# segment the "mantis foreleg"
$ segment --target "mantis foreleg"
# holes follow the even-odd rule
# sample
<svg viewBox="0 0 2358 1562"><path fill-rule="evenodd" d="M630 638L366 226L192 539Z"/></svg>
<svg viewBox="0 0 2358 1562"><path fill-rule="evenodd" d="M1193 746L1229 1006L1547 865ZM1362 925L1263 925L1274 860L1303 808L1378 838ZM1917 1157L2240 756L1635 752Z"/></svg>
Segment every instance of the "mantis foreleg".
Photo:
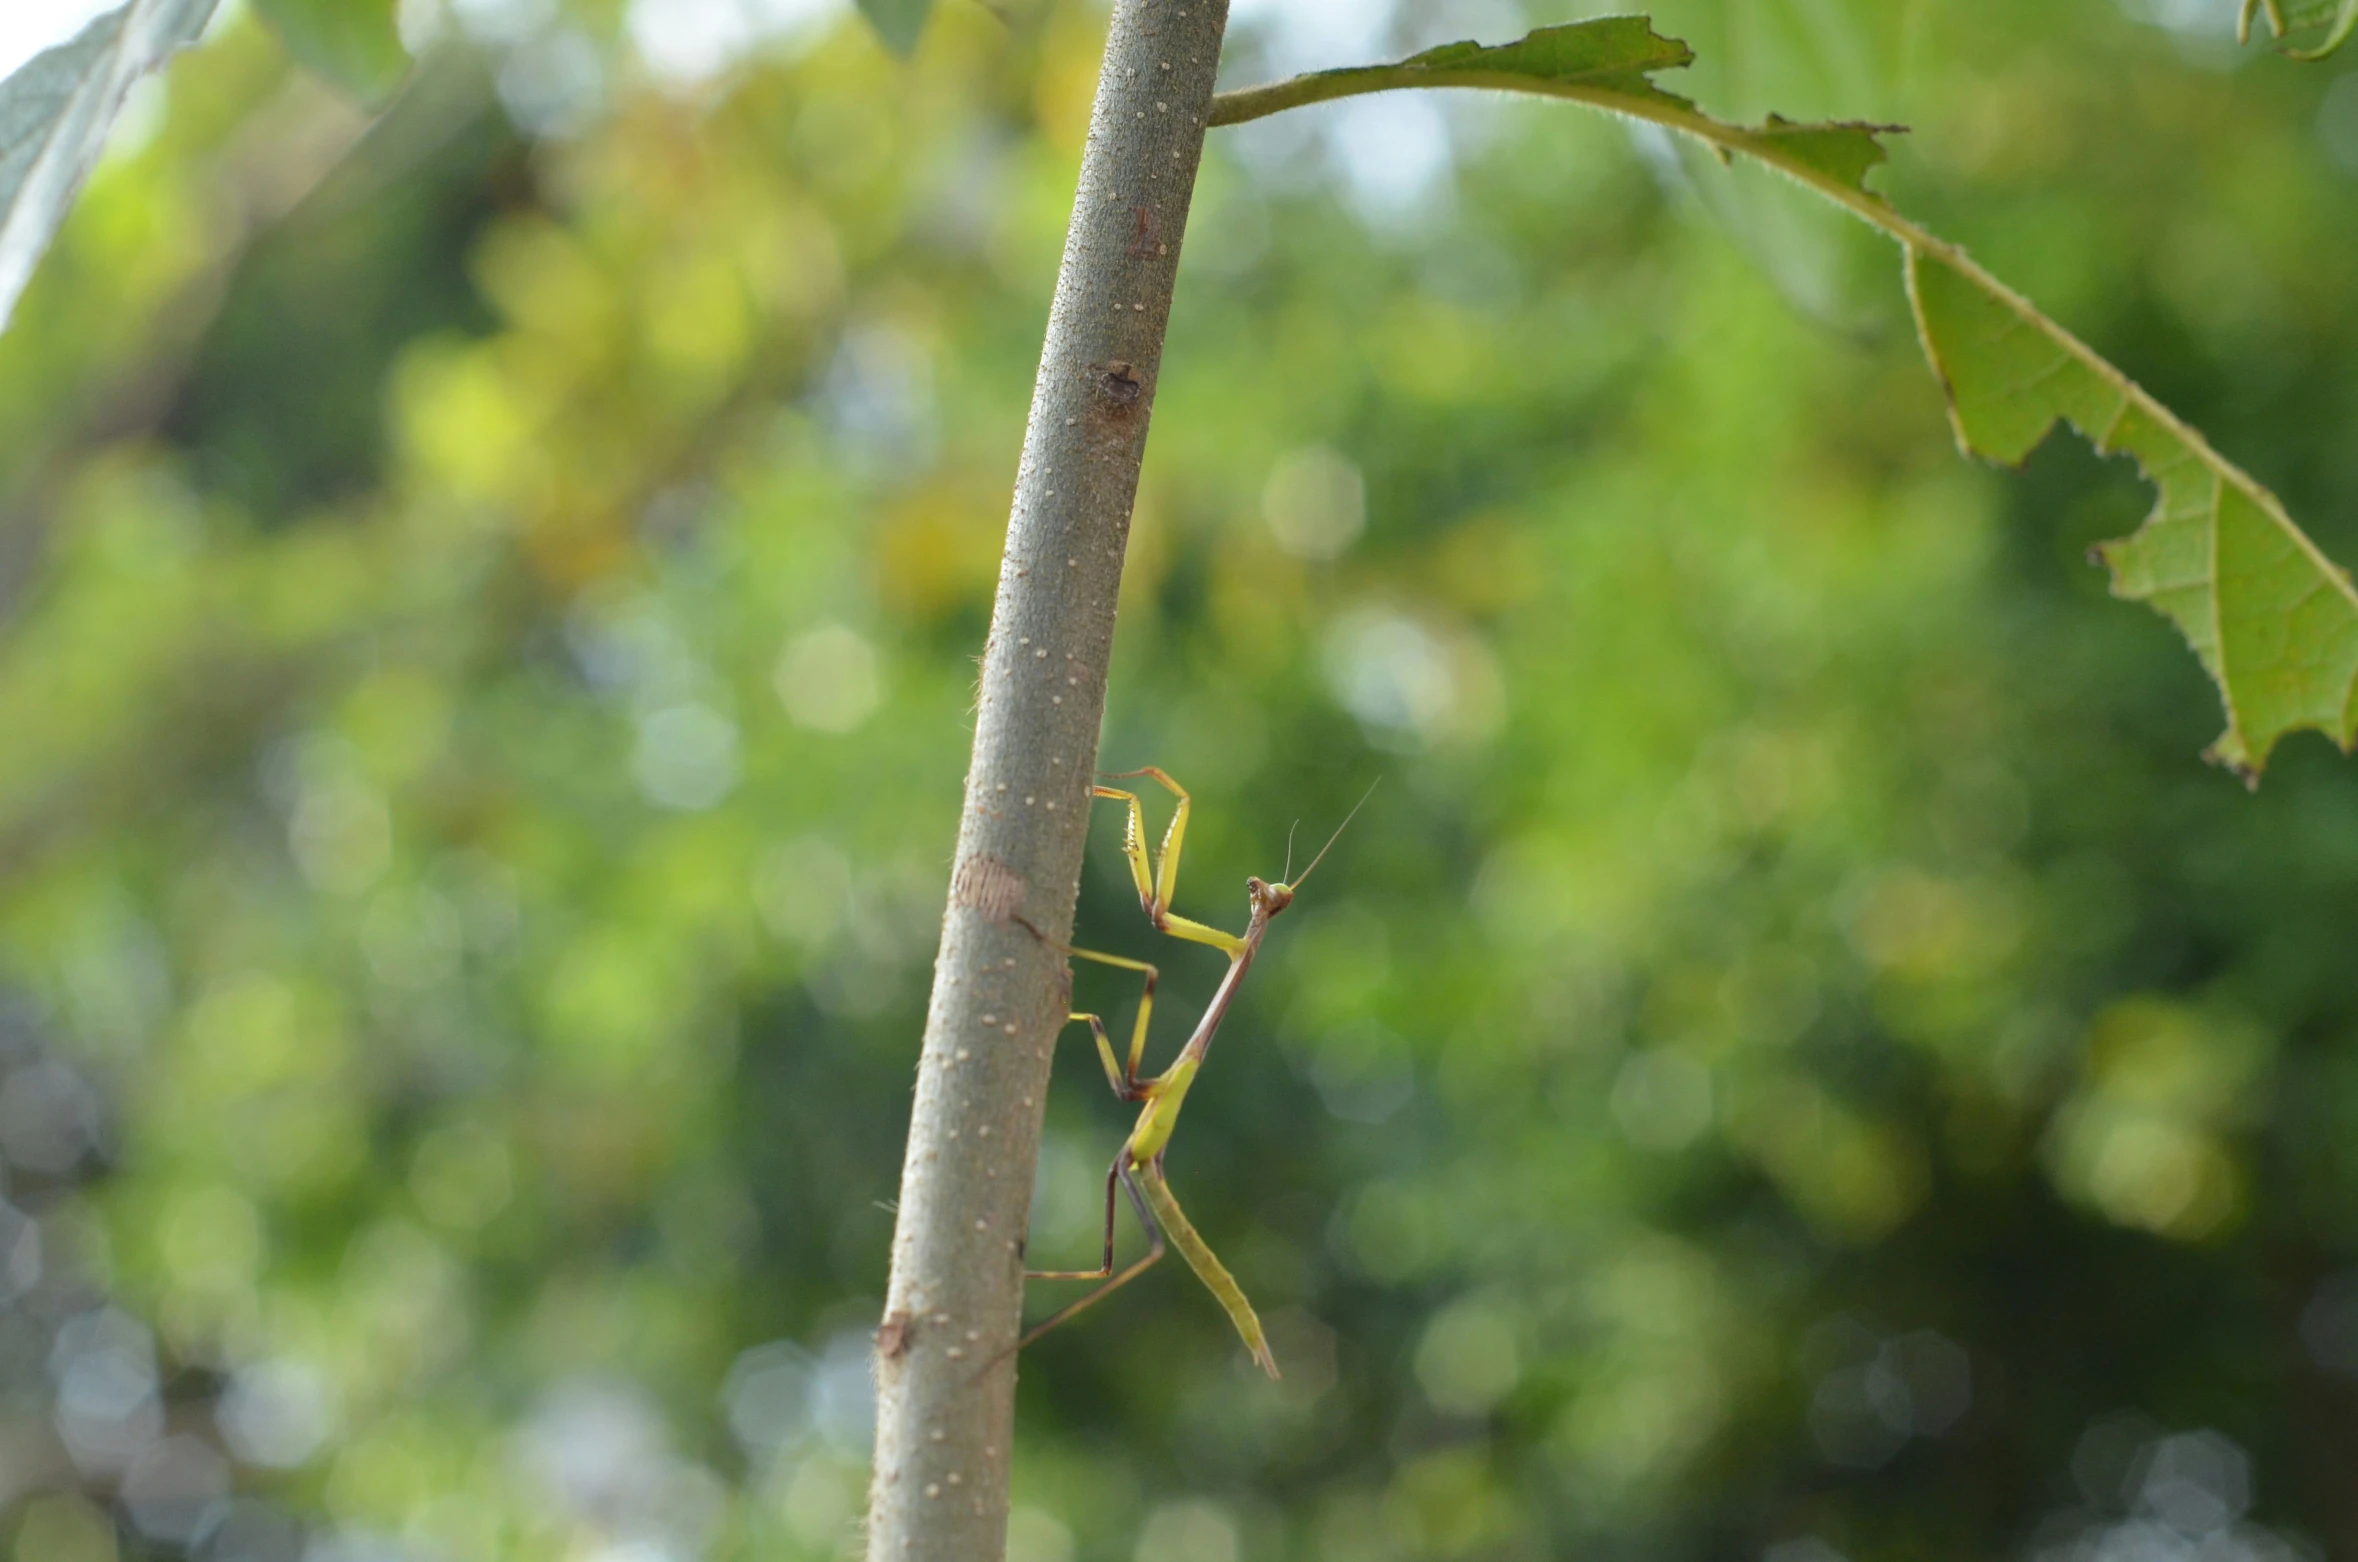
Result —
<svg viewBox="0 0 2358 1562"><path fill-rule="evenodd" d="M1135 793L1100 785L1093 788L1094 796L1123 802L1127 809L1123 847L1144 910L1157 929L1179 938L1210 945L1233 957L1244 946L1241 937L1170 912L1191 803L1187 791L1158 767L1146 767L1134 771L1109 774L1109 780L1144 776L1152 778L1174 794L1177 801L1172 819L1151 870L1144 842L1143 810Z"/></svg>

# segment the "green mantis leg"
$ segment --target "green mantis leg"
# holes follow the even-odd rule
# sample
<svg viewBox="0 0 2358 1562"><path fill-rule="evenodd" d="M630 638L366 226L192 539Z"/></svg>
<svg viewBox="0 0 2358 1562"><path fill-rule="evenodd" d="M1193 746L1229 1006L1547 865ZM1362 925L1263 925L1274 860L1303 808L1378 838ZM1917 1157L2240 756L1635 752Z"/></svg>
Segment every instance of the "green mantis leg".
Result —
<svg viewBox="0 0 2358 1562"><path fill-rule="evenodd" d="M1104 1253L1101 1268L1088 1271L1024 1271L1024 1279L1103 1279L1113 1274L1117 1181L1122 1177L1127 1151L1126 1145L1108 1172L1105 1194Z"/></svg>
<svg viewBox="0 0 2358 1562"><path fill-rule="evenodd" d="M1068 1024L1073 1021L1085 1021L1090 1028L1110 1085L1118 1099L1126 1101L1135 1099L1133 1083L1126 1079L1121 1064L1116 1059L1109 1036L1100 1016L1092 1013L1076 1012L1068 1015ZM1133 1075L1135 1068L1135 1056L1132 1063Z"/></svg>
<svg viewBox="0 0 2358 1562"><path fill-rule="evenodd" d="M1159 973L1151 963L1059 944L1057 948L1064 954L1143 974L1143 987L1125 1066L1118 1066L1110 1039L1099 1015L1076 1012L1069 1015L1067 1023L1077 1020L1089 1023L1110 1082L1118 1098L1127 1102L1144 1098L1145 1090L1138 1080Z"/></svg>
<svg viewBox="0 0 2358 1562"><path fill-rule="evenodd" d="M1150 872L1140 799L1134 793L1101 785L1093 787L1094 796L1123 802L1127 809L1123 846L1144 911L1157 929L1176 937L1210 945L1233 957L1243 948L1243 939L1208 925L1170 914L1190 806L1189 794L1163 770L1151 766L1128 772L1108 773L1107 780L1149 776L1170 791L1177 799L1172 819Z"/></svg>
<svg viewBox="0 0 2358 1562"><path fill-rule="evenodd" d="M1163 1234L1155 1222L1128 1161L1128 1148L1126 1144L1109 1171L1107 1186L1107 1209L1104 1264L1100 1270L1083 1272L1027 1272L1026 1278L1099 1279L1105 1283L1049 1316L1019 1338L1014 1349L1020 1350L1120 1288L1162 1258L1166 1250ZM1114 1190L1118 1184L1127 1195L1151 1244L1148 1253L1117 1274L1113 1262L1114 1216Z"/></svg>
<svg viewBox="0 0 2358 1562"><path fill-rule="evenodd" d="M1136 1180L1156 1219L1193 1270L1223 1306L1254 1359L1273 1380L1280 1376L1257 1315L1236 1281L1188 1221L1163 1177L1160 1154L1150 1162L1136 1168Z"/></svg>

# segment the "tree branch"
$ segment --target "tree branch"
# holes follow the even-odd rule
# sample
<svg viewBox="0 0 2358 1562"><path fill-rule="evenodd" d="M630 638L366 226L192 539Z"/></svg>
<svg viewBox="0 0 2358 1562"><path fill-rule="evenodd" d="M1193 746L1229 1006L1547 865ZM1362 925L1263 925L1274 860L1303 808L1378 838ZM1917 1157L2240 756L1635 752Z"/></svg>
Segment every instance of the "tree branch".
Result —
<svg viewBox="0 0 2358 1562"><path fill-rule="evenodd" d="M1026 1225L1053 1047L1069 1009L1069 981L1063 956L1028 929L1069 937L1087 828L1120 575L1180 250L1226 20L1227 0L1116 0L1017 480L990 637L984 650L977 727L906 1152L886 1313L877 1346L878 1422L868 1526L870 1562L984 1562L1003 1555L1012 1435L1012 1392Z"/></svg>

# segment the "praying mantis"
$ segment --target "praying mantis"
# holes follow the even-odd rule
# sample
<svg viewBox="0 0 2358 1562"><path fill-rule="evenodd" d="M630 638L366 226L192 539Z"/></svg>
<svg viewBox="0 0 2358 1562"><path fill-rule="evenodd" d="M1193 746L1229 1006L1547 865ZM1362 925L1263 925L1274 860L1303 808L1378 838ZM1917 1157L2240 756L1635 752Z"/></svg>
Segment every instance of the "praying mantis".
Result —
<svg viewBox="0 0 2358 1562"><path fill-rule="evenodd" d="M1143 989L1125 1063L1119 1061L1100 1015L1075 1011L1067 1020L1087 1022L1116 1098L1145 1105L1107 1174L1103 1261L1095 1271L1026 1271L1025 1279L1102 1281L1096 1289L1052 1314L1017 1340L1019 1350L1126 1284L1164 1257L1167 1237L1222 1305L1256 1362L1274 1380L1280 1373L1257 1316L1241 1288L1190 1223L1165 1181L1162 1163L1184 1100L1274 918L1283 913L1366 801L1365 796L1296 881L1272 883L1248 876L1249 923L1241 936L1174 914L1170 910L1191 805L1187 791L1158 767L1102 775L1101 782L1150 777L1176 797L1174 814L1150 868L1141 801L1136 793L1097 783L1092 797L1123 802L1128 810L1122 846L1144 911L1159 932L1216 948L1228 955L1230 966L1179 1057L1159 1077L1138 1078L1159 972L1147 962L1057 944L1064 954L1142 973ZM1117 1273L1114 1262L1117 1189L1127 1196L1150 1242L1148 1253Z"/></svg>

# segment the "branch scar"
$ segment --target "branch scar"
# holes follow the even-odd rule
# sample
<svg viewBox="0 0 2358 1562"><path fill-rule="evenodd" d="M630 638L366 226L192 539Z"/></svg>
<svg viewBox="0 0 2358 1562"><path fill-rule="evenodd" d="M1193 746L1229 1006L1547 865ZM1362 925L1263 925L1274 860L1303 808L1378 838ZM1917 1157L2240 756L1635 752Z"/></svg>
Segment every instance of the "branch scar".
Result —
<svg viewBox="0 0 2358 1562"><path fill-rule="evenodd" d="M954 873L950 893L951 905L976 910L993 922L1005 924L1023 903L1028 886L1024 878L1005 862L986 854L975 854L961 860Z"/></svg>

